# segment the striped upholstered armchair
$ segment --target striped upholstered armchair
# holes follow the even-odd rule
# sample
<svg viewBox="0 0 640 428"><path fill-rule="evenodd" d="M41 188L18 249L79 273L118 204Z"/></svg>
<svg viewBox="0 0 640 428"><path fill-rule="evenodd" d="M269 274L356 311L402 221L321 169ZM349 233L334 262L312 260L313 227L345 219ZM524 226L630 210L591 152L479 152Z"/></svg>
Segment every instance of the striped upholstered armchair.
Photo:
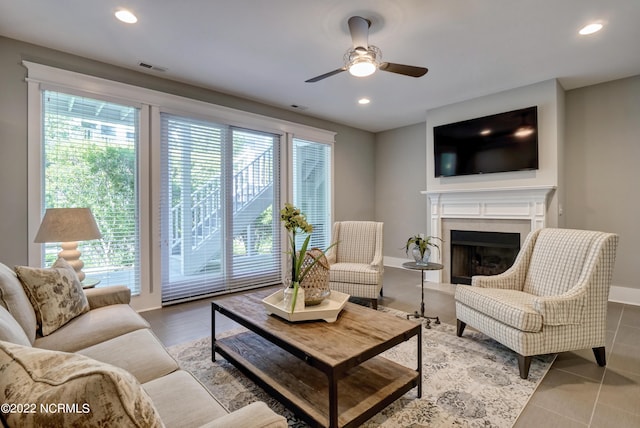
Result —
<svg viewBox="0 0 640 428"><path fill-rule="evenodd" d="M530 233L512 267L504 273L493 276L473 276L471 287L459 285L456 290L457 335L461 336L467 324L491 337L514 351L518 354L519 371L522 378L527 379L532 356L537 355L592 348L598 365L605 366L605 335L608 295L619 235L593 231L546 228Z"/></svg>
<svg viewBox="0 0 640 428"><path fill-rule="evenodd" d="M383 223L368 221L346 221L334 223L332 233L332 242L338 243L328 251L327 258L330 264L329 277L329 287L334 290L349 294L354 297L370 299L373 310L377 308L377 299L382 289L383 265Z"/></svg>

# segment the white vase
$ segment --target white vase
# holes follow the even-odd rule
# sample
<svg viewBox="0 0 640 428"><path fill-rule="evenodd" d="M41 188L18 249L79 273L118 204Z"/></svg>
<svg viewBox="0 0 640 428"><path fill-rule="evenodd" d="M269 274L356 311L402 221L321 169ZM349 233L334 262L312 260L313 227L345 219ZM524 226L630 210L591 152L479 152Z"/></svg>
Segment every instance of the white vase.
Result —
<svg viewBox="0 0 640 428"><path fill-rule="evenodd" d="M293 303L293 299L295 287L287 286L283 289L283 305L286 311L291 313L294 312L304 311L305 307L305 301L304 288L298 286L297 288L298 292L295 301L295 306L293 312L291 309Z"/></svg>
<svg viewBox="0 0 640 428"><path fill-rule="evenodd" d="M419 246L415 245L412 250L412 254L417 265L424 266L428 265L430 259L431 251L429 247L425 248L424 254L421 254Z"/></svg>

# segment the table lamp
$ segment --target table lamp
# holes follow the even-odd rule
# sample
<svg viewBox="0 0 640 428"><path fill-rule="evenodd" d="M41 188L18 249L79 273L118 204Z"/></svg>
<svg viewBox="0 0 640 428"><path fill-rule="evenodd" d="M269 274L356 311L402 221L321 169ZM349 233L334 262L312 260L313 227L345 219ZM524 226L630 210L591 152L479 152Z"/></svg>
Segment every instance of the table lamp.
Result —
<svg viewBox="0 0 640 428"><path fill-rule="evenodd" d="M33 242L38 243L61 242L62 249L58 255L67 261L75 270L80 281L84 281L85 275L82 271L84 264L80 259L81 252L78 249L78 241L100 239L101 235L92 212L89 208L49 208L46 211L39 229Z"/></svg>

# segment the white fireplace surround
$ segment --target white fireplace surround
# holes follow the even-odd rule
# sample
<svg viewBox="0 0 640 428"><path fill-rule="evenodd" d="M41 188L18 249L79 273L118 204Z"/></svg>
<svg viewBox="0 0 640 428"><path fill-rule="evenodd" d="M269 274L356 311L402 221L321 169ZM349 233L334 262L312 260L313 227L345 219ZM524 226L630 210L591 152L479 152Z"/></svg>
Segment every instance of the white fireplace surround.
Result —
<svg viewBox="0 0 640 428"><path fill-rule="evenodd" d="M555 190L556 186L529 186L527 187L511 187L476 189L428 191L420 192L428 196L431 208L430 215L431 235L439 237L445 241L440 252L441 261L445 266L444 271L430 272L438 276L432 280L448 282L449 276L449 267L447 238L443 224L452 220L461 220L459 223L475 220L479 223L491 223L499 225L501 220L513 231L513 223L519 223L525 227L516 228L526 233L548 226L548 205L549 197ZM493 227L492 231L501 231L500 227Z"/></svg>

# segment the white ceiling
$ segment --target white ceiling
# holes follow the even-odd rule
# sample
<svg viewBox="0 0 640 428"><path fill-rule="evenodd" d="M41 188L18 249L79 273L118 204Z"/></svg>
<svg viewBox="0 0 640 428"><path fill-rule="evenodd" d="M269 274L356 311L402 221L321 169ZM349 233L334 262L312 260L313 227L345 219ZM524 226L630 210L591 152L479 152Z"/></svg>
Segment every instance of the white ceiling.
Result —
<svg viewBox="0 0 640 428"><path fill-rule="evenodd" d="M291 104L299 105L302 113L375 132L424 121L428 109L557 77L565 90L640 74L640 0L259 0L99 0L0 0L0 35L207 88L292 110ZM346 19L357 14L373 21L368 42L381 48L384 61L429 67L429 74L418 79L380 71L367 78L355 78L345 72L316 83L304 83L308 79L343 66L342 56L351 45ZM138 24L128 25L117 21L112 14L122 6L138 15ZM593 20L606 24L603 30L591 36L578 36L578 29ZM138 64L143 62L167 69L163 72L143 70ZM371 99L370 105L359 106L356 99L366 96Z"/></svg>

